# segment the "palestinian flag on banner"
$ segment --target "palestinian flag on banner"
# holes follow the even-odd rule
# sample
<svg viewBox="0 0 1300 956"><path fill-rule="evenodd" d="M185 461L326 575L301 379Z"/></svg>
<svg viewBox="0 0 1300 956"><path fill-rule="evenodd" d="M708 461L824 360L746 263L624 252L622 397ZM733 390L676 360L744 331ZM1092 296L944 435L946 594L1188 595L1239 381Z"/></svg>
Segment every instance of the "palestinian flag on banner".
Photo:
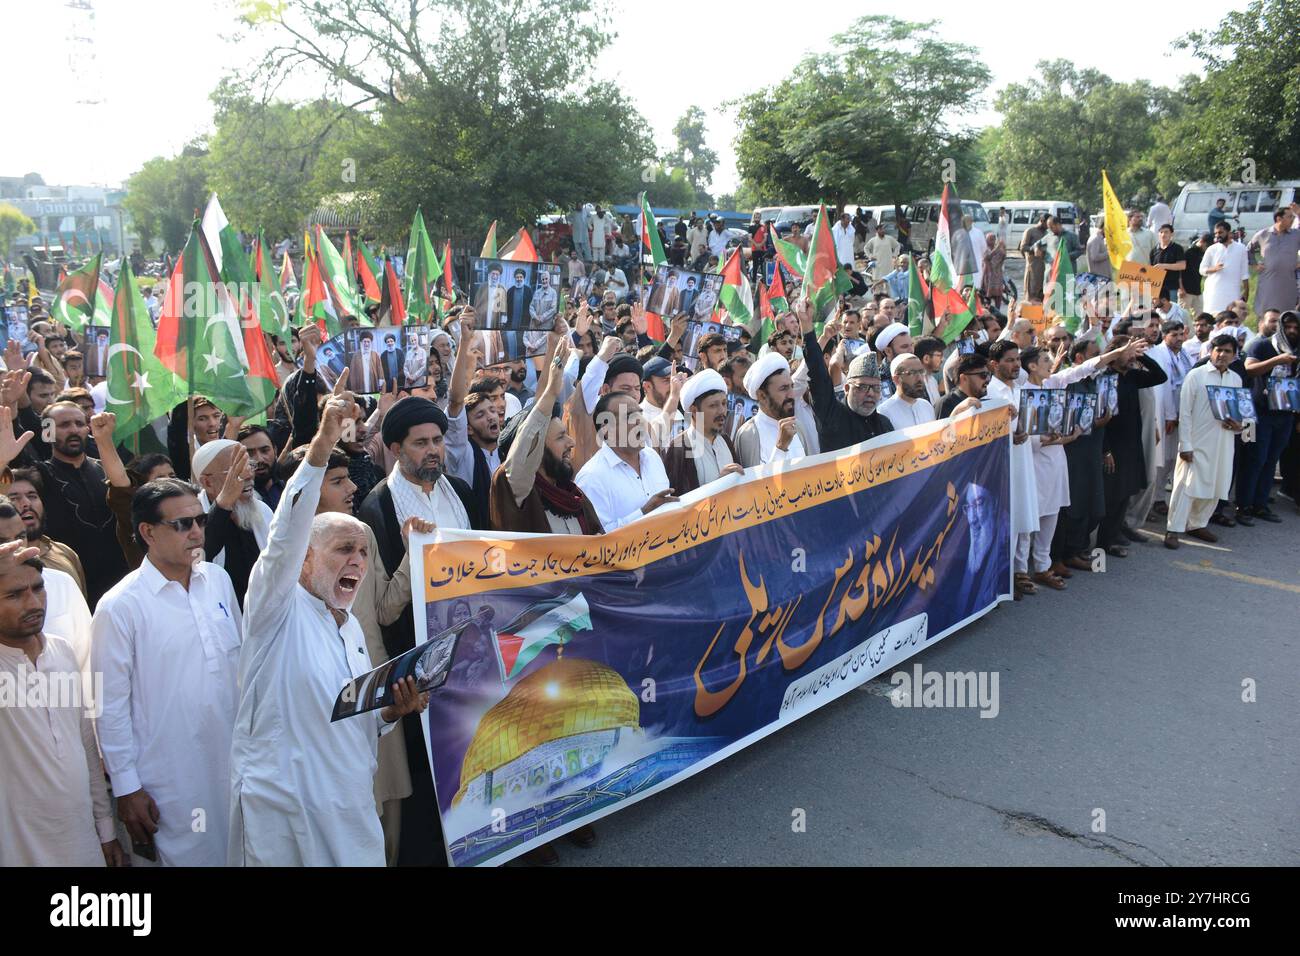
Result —
<svg viewBox="0 0 1300 956"><path fill-rule="evenodd" d="M814 309L814 315L820 321L833 306L837 296L851 288L851 283L839 268L834 242L830 230L829 219L825 205L820 204L812 239L804 264L803 290Z"/></svg>
<svg viewBox="0 0 1300 956"><path fill-rule="evenodd" d="M355 317L361 326L369 326L373 324L357 299L347 264L320 225L316 225L316 261L323 285L338 315Z"/></svg>
<svg viewBox="0 0 1300 956"><path fill-rule="evenodd" d="M489 229L480 253L480 258L498 258L496 234L497 221L494 219Z"/></svg>
<svg viewBox="0 0 1300 956"><path fill-rule="evenodd" d="M76 332L82 332L86 326L92 322L96 311L96 300L101 282L100 278L101 256L97 255L86 264L70 273L59 283L50 312L51 317Z"/></svg>
<svg viewBox="0 0 1300 956"><path fill-rule="evenodd" d="M404 268L402 291L406 309L414 324L424 325L429 323L431 315L437 310L435 305L438 294L438 281L442 275L442 268L438 261L433 245L426 229L421 210L417 208L412 223L408 248Z"/></svg>
<svg viewBox="0 0 1300 956"><path fill-rule="evenodd" d="M1081 321L1079 313L1074 280L1074 266L1066 249L1066 243L1059 240L1044 290L1044 299L1048 312L1059 317L1066 328L1072 334L1076 333Z"/></svg>
<svg viewBox="0 0 1300 956"><path fill-rule="evenodd" d="M753 300L752 291L741 260L741 251L738 246L728 258L722 270L723 282L719 295L719 304L727 313L734 324L740 325L752 331L753 317Z"/></svg>
<svg viewBox="0 0 1300 956"><path fill-rule="evenodd" d="M185 389L155 355L156 334L130 265L124 263L119 274L110 323L111 329L106 363L105 410L116 414L116 423L113 437L116 444L128 443L154 420L166 414L186 397Z"/></svg>
<svg viewBox="0 0 1300 956"><path fill-rule="evenodd" d="M186 394L205 396L229 415L248 416L259 411L246 383L247 366L237 310L219 276L213 254L197 220L166 287L158 328L154 352L161 363L186 384Z"/></svg>
<svg viewBox="0 0 1300 956"><path fill-rule="evenodd" d="M559 595L533 604L496 632L494 642L503 683L518 677L547 645L562 645L569 642L577 631L592 630L589 607L585 598L579 591L567 590Z"/></svg>
<svg viewBox="0 0 1300 956"><path fill-rule="evenodd" d="M378 315L381 319L387 314L390 318L390 322L394 327L406 324L407 310L402 296L401 285L396 275L395 269L389 257L385 257L383 265L383 283Z"/></svg>
<svg viewBox="0 0 1300 956"><path fill-rule="evenodd" d="M658 230L657 222L647 199L647 194L643 192L639 196L640 216L640 234L643 245L642 255L650 254L653 264L657 267L666 263L666 254Z"/></svg>
<svg viewBox="0 0 1300 956"><path fill-rule="evenodd" d="M908 314L909 334L914 338L922 336L926 325L926 318L933 318L928 308L930 297L930 291L921 277L918 269L916 257L913 255L909 257Z"/></svg>
<svg viewBox="0 0 1300 956"><path fill-rule="evenodd" d="M521 227L519 231L514 235L500 251L498 255L500 259L518 262L538 262L539 258L531 236L525 228Z"/></svg>
<svg viewBox="0 0 1300 956"><path fill-rule="evenodd" d="M363 240L359 238L357 253L357 274L359 278L359 288L367 303L378 303L382 297L380 286L382 277L383 267L380 261L371 251Z"/></svg>

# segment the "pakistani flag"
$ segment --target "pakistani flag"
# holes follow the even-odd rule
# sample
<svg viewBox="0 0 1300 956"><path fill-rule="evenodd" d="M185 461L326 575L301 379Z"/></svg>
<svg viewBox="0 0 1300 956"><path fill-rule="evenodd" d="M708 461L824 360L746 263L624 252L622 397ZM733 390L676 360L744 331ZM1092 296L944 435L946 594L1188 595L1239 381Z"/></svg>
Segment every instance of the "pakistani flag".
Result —
<svg viewBox="0 0 1300 956"><path fill-rule="evenodd" d="M909 334L914 338L924 335L925 320L927 313L926 307L929 296L924 283L920 276L916 263L916 258L913 254L909 259L908 316Z"/></svg>
<svg viewBox="0 0 1300 956"><path fill-rule="evenodd" d="M1044 298L1050 313L1059 317L1066 328L1071 334L1075 334L1080 324L1080 319L1074 279L1074 267L1065 244L1064 237L1057 244L1056 252L1044 291Z"/></svg>
<svg viewBox="0 0 1300 956"><path fill-rule="evenodd" d="M160 315L154 352L161 363L186 384L186 394L205 396L229 415L248 416L260 411L245 381L247 366L238 313L219 275L212 252L196 220L186 245L168 282Z"/></svg>
<svg viewBox="0 0 1300 956"><path fill-rule="evenodd" d="M58 285L51 310L51 317L77 332L82 332L86 326L92 322L96 311L96 300L100 283L101 255L97 255L79 269L66 275Z"/></svg>
<svg viewBox="0 0 1300 956"><path fill-rule="evenodd" d="M585 597L577 591L566 591L557 596L533 604L497 631L495 644L503 682L516 678L547 645L562 645L570 641L577 631L592 629L589 608Z"/></svg>
<svg viewBox="0 0 1300 956"><path fill-rule="evenodd" d="M115 293L106 371L105 410L116 414L114 443L126 443L155 419L164 415L186 398L184 388L178 386L173 375L155 356L156 334L129 264L123 263Z"/></svg>
<svg viewBox="0 0 1300 956"><path fill-rule="evenodd" d="M235 230L230 225L220 205L217 195L213 193L205 210L202 221L202 231L215 263L220 280L226 284L228 295L237 307L240 321L257 325L269 332L283 336L288 336L288 320L287 307L277 294L271 282L260 282Z"/></svg>

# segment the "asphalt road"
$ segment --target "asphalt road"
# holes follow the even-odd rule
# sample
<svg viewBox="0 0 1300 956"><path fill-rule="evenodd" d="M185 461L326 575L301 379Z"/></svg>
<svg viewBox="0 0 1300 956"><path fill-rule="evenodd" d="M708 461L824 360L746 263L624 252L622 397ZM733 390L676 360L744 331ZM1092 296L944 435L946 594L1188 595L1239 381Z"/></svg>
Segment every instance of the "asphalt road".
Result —
<svg viewBox="0 0 1300 956"><path fill-rule="evenodd" d="M1177 552L1163 548L1155 536L1124 559L1110 558L1105 573L1075 576L1064 593L1046 591L1006 605L900 666L910 672L916 660L928 671L990 671L998 674L998 716L982 719L977 709L895 708L887 674L712 768L597 823L600 843L586 852L560 840L562 864L625 865L1300 865L1300 773L1296 761L1300 728L1300 518L1290 500L1277 499L1283 524L1221 530L1218 546L1186 542ZM1243 702L1243 680L1255 681L1256 702ZM793 827L797 810L804 810L805 832Z"/></svg>

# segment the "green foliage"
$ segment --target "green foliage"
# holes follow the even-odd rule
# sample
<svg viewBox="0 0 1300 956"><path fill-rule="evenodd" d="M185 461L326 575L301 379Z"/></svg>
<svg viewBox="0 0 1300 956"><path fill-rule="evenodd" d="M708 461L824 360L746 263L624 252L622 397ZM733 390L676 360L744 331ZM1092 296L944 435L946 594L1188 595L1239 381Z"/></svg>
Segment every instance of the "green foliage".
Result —
<svg viewBox="0 0 1300 956"><path fill-rule="evenodd" d="M1155 128L1177 112L1174 93L1146 82L1118 83L1096 69L1077 70L1069 61L1057 60L1037 63L1038 77L1022 84L1011 84L998 96L996 106L1004 117L989 159L989 178L1003 185L1002 199L1059 199L1078 202L1093 210L1100 208L1100 171L1106 169L1121 200L1146 196L1154 176Z"/></svg>
<svg viewBox="0 0 1300 956"><path fill-rule="evenodd" d="M315 207L322 195L351 191L350 166L344 154L351 139L369 123L365 116L324 98L300 106L281 102L260 103L236 84L226 81L213 94L216 130L209 140L207 163L208 187L219 195L224 209L235 227L251 231L262 226L270 236L294 235L301 230L306 215Z"/></svg>
<svg viewBox="0 0 1300 956"><path fill-rule="evenodd" d="M700 201L698 190L689 180L685 171L680 168L669 168L657 166L648 171L654 180L644 182L642 186L652 207L667 208L683 208L708 207L712 203Z"/></svg>
<svg viewBox="0 0 1300 956"><path fill-rule="evenodd" d="M887 16L858 19L847 32L834 36L832 52L806 57L786 81L740 101L737 165L744 182L758 194L775 202L806 202L824 198L833 202L901 202L936 191L945 159L958 161L958 182L964 181L960 157L970 157L974 136L959 123L977 108L991 75L972 47L945 41L933 32L931 23L912 23Z"/></svg>
<svg viewBox="0 0 1300 956"><path fill-rule="evenodd" d="M682 168L688 181L693 185L697 193L696 201L706 205L711 204L711 200L706 191L718 162L718 154L704 143L706 115L702 109L693 105L679 119L672 130L678 146L665 158L668 163Z"/></svg>
<svg viewBox="0 0 1300 956"><path fill-rule="evenodd" d="M10 248L15 240L20 236L32 234L36 231L35 223L17 208L9 203L0 203L0 260L6 259Z"/></svg>
<svg viewBox="0 0 1300 956"><path fill-rule="evenodd" d="M1254 0L1244 12L1228 12L1215 30L1191 33L1181 45L1189 48L1206 64L1207 74L1203 79L1183 81L1188 108L1161 135L1171 177L1191 180L1240 181L1249 168L1246 161L1252 159L1257 182L1300 177L1300 42L1296 42L1300 21L1300 0Z"/></svg>
<svg viewBox="0 0 1300 956"><path fill-rule="evenodd" d="M200 214L207 200L207 151L203 143L194 143L184 148L179 156L171 158L156 157L146 162L125 184L127 193L122 205L130 215L143 246L147 247L160 238L167 251L179 251L188 238L193 219Z"/></svg>

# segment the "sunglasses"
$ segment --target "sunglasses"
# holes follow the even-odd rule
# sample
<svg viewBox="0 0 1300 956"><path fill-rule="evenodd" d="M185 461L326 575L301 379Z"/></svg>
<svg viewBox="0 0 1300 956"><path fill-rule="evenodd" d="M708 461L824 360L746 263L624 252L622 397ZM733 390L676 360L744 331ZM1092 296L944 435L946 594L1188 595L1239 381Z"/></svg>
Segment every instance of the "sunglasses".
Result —
<svg viewBox="0 0 1300 956"><path fill-rule="evenodd" d="M163 520L155 523L169 526L175 531L179 533L187 533L195 524L200 529L205 528L209 516L205 513L197 515L169 520Z"/></svg>

